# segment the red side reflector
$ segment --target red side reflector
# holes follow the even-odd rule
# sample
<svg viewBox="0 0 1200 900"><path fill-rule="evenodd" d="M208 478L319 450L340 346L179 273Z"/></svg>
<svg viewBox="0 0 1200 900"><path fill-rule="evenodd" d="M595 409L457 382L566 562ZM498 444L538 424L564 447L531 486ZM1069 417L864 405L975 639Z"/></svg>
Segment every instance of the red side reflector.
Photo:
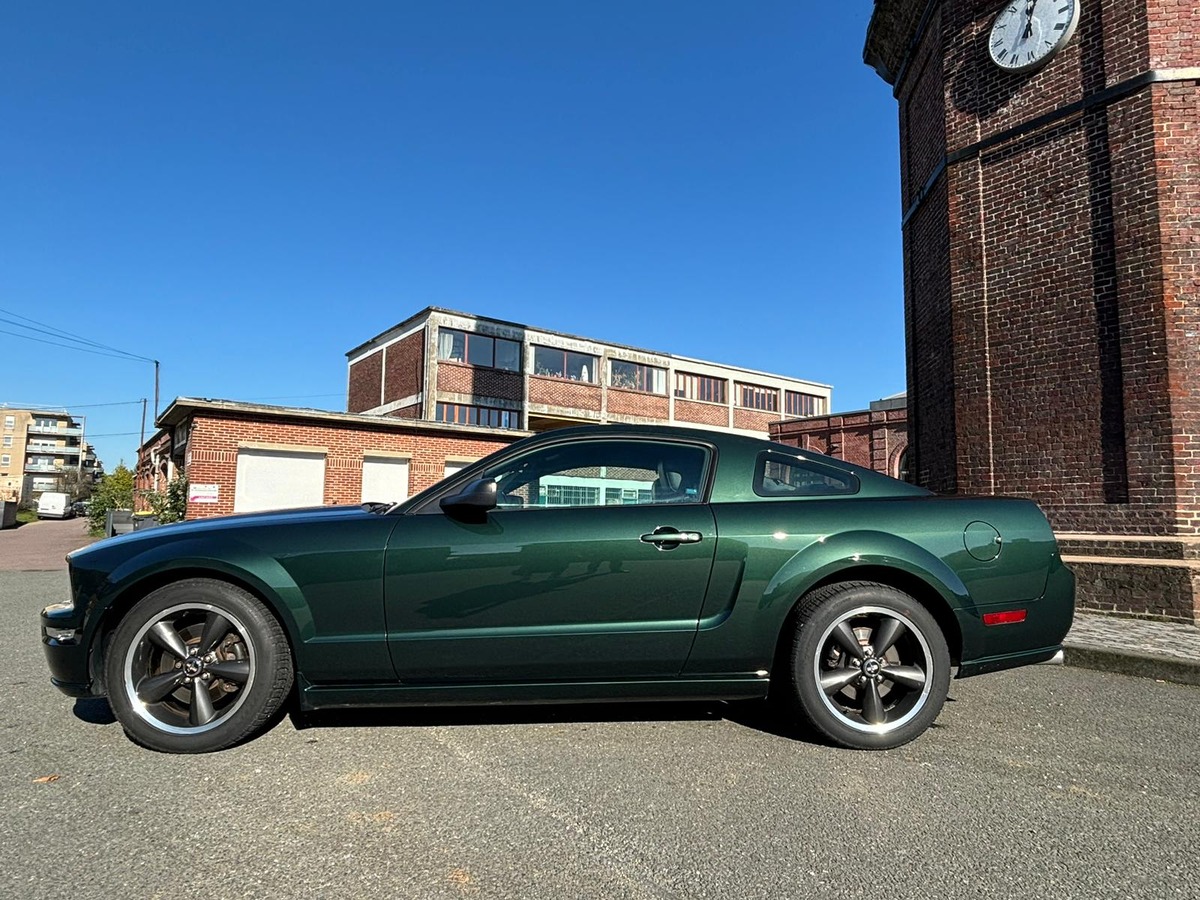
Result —
<svg viewBox="0 0 1200 900"><path fill-rule="evenodd" d="M983 616L983 622L986 626L1019 623L1026 621L1026 609L1019 609L1000 612L985 613Z"/></svg>

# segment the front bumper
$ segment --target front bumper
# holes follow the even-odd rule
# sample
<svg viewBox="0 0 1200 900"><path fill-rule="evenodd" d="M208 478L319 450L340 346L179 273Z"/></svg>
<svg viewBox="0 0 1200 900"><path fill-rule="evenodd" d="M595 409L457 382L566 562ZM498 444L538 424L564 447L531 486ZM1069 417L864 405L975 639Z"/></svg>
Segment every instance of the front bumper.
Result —
<svg viewBox="0 0 1200 900"><path fill-rule="evenodd" d="M58 603L45 607L40 615L42 641L53 685L70 697L97 697L89 664L89 648L83 639L83 630L76 609L72 604Z"/></svg>

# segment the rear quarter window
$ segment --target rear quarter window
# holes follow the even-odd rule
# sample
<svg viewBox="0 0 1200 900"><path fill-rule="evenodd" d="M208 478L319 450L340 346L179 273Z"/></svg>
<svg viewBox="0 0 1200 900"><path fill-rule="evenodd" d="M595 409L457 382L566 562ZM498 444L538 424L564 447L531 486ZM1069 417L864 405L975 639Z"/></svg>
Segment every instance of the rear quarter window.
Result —
<svg viewBox="0 0 1200 900"><path fill-rule="evenodd" d="M759 455L755 470L753 489L755 494L762 497L801 497L843 495L858 493L860 486L859 479L854 475L826 465L773 452L764 452Z"/></svg>

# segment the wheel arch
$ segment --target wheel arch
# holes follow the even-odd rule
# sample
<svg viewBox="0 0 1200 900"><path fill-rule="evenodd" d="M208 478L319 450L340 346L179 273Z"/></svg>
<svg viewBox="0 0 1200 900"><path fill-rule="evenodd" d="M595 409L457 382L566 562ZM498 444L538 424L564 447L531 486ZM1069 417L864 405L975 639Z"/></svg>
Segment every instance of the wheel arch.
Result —
<svg viewBox="0 0 1200 900"><path fill-rule="evenodd" d="M943 633L949 650L952 666L961 665L963 649L963 635L957 616L942 592L929 581L914 572L882 564L848 565L828 573L806 585L796 596L777 636L771 669L773 686L777 676L787 670L787 662L799 612L806 598L814 592L834 584L853 582L872 582L897 589L910 596L932 615Z"/></svg>
<svg viewBox="0 0 1200 900"><path fill-rule="evenodd" d="M140 577L124 581L115 589L98 620L90 641L88 662L89 672L100 693L107 694L104 671L109 639L135 605L154 591L172 584L198 578L221 582L245 591L261 603L270 615L279 623L287 637L288 649L294 667L299 671L296 649L300 642L298 624L285 603L265 584L245 571L197 562L186 562L179 565L146 572Z"/></svg>

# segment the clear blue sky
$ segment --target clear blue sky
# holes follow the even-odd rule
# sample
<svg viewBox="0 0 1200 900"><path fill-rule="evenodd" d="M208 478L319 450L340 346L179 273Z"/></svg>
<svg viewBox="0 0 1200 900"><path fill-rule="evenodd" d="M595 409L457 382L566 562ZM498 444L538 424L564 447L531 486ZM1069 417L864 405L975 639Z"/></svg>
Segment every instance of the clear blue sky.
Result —
<svg viewBox="0 0 1200 900"><path fill-rule="evenodd" d="M445 306L573 333L832 383L835 409L853 409L905 387L896 113L890 90L861 60L869 0L822 4L805 0L431 3L9 3L0 19L0 306L162 363L163 406L178 394L344 409L345 351L427 305ZM108 468L135 458L140 406L91 407L153 396L150 365L68 351L0 334L4 376L0 402L69 404L80 409Z"/></svg>

